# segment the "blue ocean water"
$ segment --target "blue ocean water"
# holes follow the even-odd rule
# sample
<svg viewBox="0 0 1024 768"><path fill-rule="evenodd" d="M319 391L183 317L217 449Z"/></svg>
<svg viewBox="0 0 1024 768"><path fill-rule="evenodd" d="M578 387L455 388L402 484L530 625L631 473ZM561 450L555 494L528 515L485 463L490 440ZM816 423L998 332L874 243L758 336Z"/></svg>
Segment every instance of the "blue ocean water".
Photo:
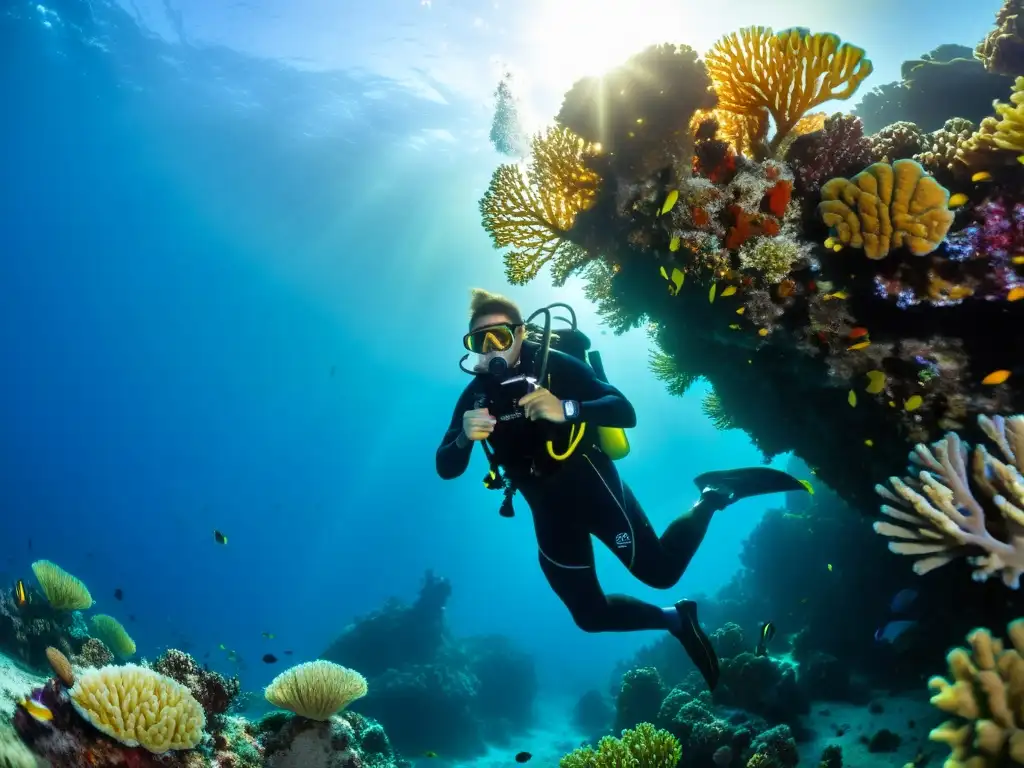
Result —
<svg viewBox="0 0 1024 768"><path fill-rule="evenodd" d="M639 422L621 470L659 530L696 496L688 478L707 470L762 462L742 432L717 432L700 411L702 386L673 399L649 371L646 335L605 333L577 282L557 291L542 280L524 289L506 289L502 264L479 224L477 202L498 159L488 141L493 89L504 68L514 66L531 86L530 106L540 116L550 115L592 51L616 61L666 36L703 48L739 23L828 28L870 50L876 69L868 85L898 79L900 61L952 40L972 45L988 31L999 2L927 2L836 4L740 2L726 8L653 8L600 2L601 33L590 41L568 35L578 4L419 1L340 5L325 1L4 2L0 8L0 168L0 363L3 373L0 453L0 572L7 581L26 575L33 559L50 558L85 580L98 600L97 608L123 619L145 655L182 645L257 690L278 670L259 661L261 654L293 649L296 660L315 657L348 622L394 595L411 599L426 568L446 576L454 585L448 616L456 633L505 633L536 656L544 691L576 690L604 679L612 664L651 636L582 635L540 575L529 517L498 518L495 499L475 478L485 467L478 455L464 482L441 483L432 459L465 378L457 369L469 287L501 289L528 307L562 299L574 305L614 380L635 405ZM640 586L604 550L597 553L604 586L664 602L721 587L737 569L740 546L770 502L749 501L716 524L680 586L666 594Z"/></svg>

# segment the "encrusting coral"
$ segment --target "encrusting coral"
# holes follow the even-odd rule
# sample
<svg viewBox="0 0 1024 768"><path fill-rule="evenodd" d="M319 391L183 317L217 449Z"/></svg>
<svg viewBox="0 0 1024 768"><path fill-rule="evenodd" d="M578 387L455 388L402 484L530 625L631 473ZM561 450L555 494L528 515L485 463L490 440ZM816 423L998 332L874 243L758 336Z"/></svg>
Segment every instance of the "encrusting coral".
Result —
<svg viewBox="0 0 1024 768"><path fill-rule="evenodd" d="M948 206L950 192L924 172L923 167L915 161L904 159L892 163L875 163L851 179L835 178L823 184L818 209L824 223L831 228L836 239L844 245L862 249L869 259L884 259L893 248L904 246L915 256L927 255L939 247L955 218Z"/></svg>
<svg viewBox="0 0 1024 768"><path fill-rule="evenodd" d="M328 661L318 660L297 665L279 674L265 689L265 698L276 706L311 720L326 720L367 693L367 681L358 672Z"/></svg>
<svg viewBox="0 0 1024 768"><path fill-rule="evenodd" d="M777 151L804 115L827 100L850 98L874 69L862 49L841 41L836 35L795 28L774 33L771 28L757 26L745 28L725 36L715 44L705 59L718 96L720 109L748 116L769 114L775 123L775 133L767 149L770 154Z"/></svg>
<svg viewBox="0 0 1024 768"><path fill-rule="evenodd" d="M591 747L581 747L564 756L559 763L559 768L624 768L628 766L643 766L643 768L674 768L679 762L682 753L679 741L667 731L658 729L650 723L641 723L633 729L623 731L620 740L609 735L601 739L596 750Z"/></svg>
<svg viewBox="0 0 1024 768"><path fill-rule="evenodd" d="M932 446L918 444L911 455L917 475L903 480L892 476L889 481L891 488L876 486L877 493L890 504L881 506L881 512L901 524L881 521L874 523L874 531L890 539L889 549L898 554L922 557L913 564L915 573L925 574L975 550L983 553L969 557L975 580L982 581L999 574L1006 586L1017 590L1024 568L1024 437L1024 416L1017 415L1007 419L980 415L978 424L1007 462L993 456L982 444L975 447L968 468L968 450L956 433L951 432Z"/></svg>
<svg viewBox="0 0 1024 768"><path fill-rule="evenodd" d="M930 740L947 744L952 750L944 768L996 768L1010 764L1024 765L1024 711L1020 708L1024 697L1024 619L1019 619L1009 624L1007 633L1012 647L1007 648L986 629L975 629L966 637L971 648L954 648L947 657L951 681L938 676L929 679L929 688L935 692L931 699L931 704L943 712L957 717L931 730Z"/></svg>
<svg viewBox="0 0 1024 768"><path fill-rule="evenodd" d="M593 204L602 180L584 164L586 159L599 151L565 128L554 128L532 138L530 164L527 170L516 164L503 164L495 170L488 188L479 204L484 226L491 236L496 248L511 246L514 250L506 254L506 276L512 284L524 284L534 277L549 261L561 281L587 260L586 251L566 238L578 215Z"/></svg>

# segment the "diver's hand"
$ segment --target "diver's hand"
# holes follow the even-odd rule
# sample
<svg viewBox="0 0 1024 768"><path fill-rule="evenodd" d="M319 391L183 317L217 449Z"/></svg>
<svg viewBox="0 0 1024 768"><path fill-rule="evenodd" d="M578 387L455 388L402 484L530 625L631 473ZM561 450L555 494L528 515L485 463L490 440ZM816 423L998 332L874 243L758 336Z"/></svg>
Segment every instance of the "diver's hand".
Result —
<svg viewBox="0 0 1024 768"><path fill-rule="evenodd" d="M566 422L562 401L547 389L543 388L538 388L519 399L519 405L524 407L526 417L532 421L543 420L558 424Z"/></svg>
<svg viewBox="0 0 1024 768"><path fill-rule="evenodd" d="M493 431L496 420L489 413L488 408L481 408L470 410L465 412L463 418L463 433L466 438L471 441L479 441L487 439Z"/></svg>

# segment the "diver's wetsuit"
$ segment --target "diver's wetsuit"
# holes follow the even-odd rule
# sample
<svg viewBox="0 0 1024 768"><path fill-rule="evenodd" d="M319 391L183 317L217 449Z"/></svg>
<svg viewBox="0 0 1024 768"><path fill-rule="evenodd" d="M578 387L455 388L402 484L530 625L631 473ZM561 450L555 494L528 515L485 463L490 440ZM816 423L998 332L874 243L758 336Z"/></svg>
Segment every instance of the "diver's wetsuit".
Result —
<svg viewBox="0 0 1024 768"><path fill-rule="evenodd" d="M544 443L550 438L559 454L567 448L571 425L531 422L521 417L498 422L489 440L497 459L532 510L541 566L548 581L581 629L591 632L667 629L670 623L663 609L624 595L605 595L596 576L591 535L600 539L639 580L655 588L669 588L679 580L704 537L716 505L699 504L673 522L659 538L627 485L621 480L611 459L599 449L597 437L598 426L632 428L636 421L634 408L619 390L599 380L589 366L566 354L550 351L547 388L560 399L580 402L579 421L587 424L583 439L569 458L558 462L549 456ZM475 376L461 396L436 456L437 472L444 480L460 476L468 466L473 444L461 436L463 413L501 399L500 387L487 376ZM521 369L530 373L538 347L526 342L521 358Z"/></svg>

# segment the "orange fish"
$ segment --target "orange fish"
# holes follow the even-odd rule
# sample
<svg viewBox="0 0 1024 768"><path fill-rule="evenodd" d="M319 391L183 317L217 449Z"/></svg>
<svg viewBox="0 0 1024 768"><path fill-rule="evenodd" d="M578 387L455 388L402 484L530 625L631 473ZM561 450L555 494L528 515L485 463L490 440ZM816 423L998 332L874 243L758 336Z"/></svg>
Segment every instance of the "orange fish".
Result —
<svg viewBox="0 0 1024 768"><path fill-rule="evenodd" d="M1002 369L991 372L983 378L982 383L984 385L993 386L1001 384L1007 381L1011 375L1011 371Z"/></svg>
<svg viewBox="0 0 1024 768"><path fill-rule="evenodd" d="M1019 300L1024 299L1024 287L1018 286L1011 289L1008 293L1007 297L1007 301L1013 302Z"/></svg>
<svg viewBox="0 0 1024 768"><path fill-rule="evenodd" d="M864 327L854 327L850 332L848 338L852 340L864 337L868 335L868 329Z"/></svg>
<svg viewBox="0 0 1024 768"><path fill-rule="evenodd" d="M796 288L796 283L791 279L786 279L778 285L777 293L780 298L785 298L791 296L794 292Z"/></svg>

